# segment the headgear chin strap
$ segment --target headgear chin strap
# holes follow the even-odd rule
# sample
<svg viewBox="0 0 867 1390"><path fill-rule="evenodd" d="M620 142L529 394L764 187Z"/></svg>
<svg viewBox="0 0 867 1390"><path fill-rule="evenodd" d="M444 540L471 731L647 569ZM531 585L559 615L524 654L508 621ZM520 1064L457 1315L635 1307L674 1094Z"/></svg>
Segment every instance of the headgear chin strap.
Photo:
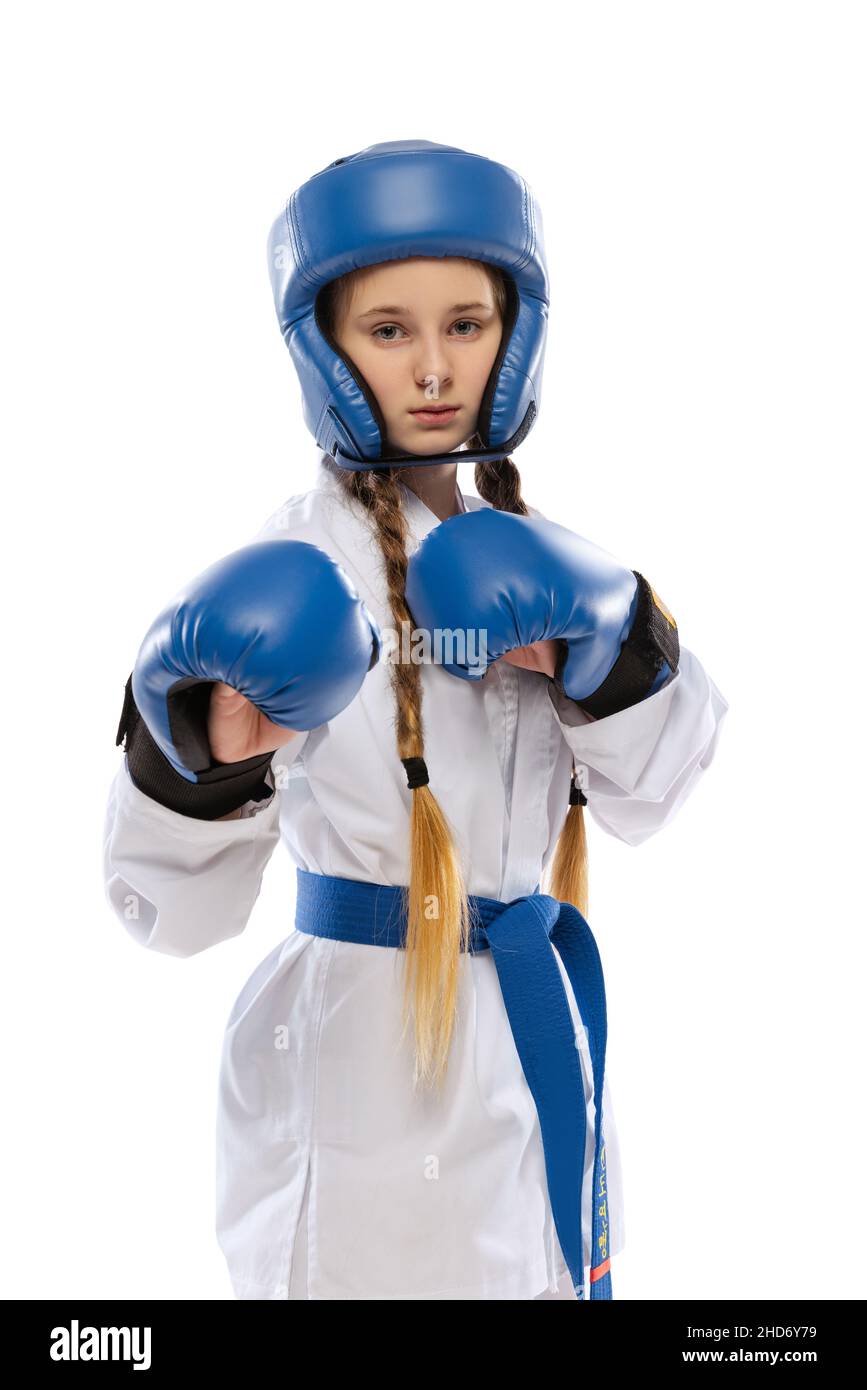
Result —
<svg viewBox="0 0 867 1390"><path fill-rule="evenodd" d="M531 190L519 175L501 164L457 148L420 140L380 143L336 160L296 190L270 232L268 247L271 281L280 327L302 384L304 420L320 446L343 468L352 470L503 458L522 442L534 423L540 404L549 297L541 214ZM508 300L500 347L483 394L476 430L484 447L429 455L401 454L387 444L385 423L376 398L355 364L325 332L317 316L317 297L325 285L351 270L415 256L465 258L491 263L504 271Z"/></svg>

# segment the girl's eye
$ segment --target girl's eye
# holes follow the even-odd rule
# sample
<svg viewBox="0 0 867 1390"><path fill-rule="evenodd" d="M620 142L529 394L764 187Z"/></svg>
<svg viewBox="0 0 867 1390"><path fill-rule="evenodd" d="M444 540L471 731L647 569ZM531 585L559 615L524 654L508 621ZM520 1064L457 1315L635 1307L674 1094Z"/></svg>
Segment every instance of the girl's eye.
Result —
<svg viewBox="0 0 867 1390"><path fill-rule="evenodd" d="M474 321L466 320L456 321L456 326L460 324L467 325L470 330L471 331L480 327L480 325ZM470 333L462 333L457 336L470 336Z"/></svg>
<svg viewBox="0 0 867 1390"><path fill-rule="evenodd" d="M404 331L397 326L398 325L390 324L381 326L375 330L373 336L375 336L380 333L396 329L401 332ZM382 339L381 341L391 342L396 340L394 338L391 337Z"/></svg>

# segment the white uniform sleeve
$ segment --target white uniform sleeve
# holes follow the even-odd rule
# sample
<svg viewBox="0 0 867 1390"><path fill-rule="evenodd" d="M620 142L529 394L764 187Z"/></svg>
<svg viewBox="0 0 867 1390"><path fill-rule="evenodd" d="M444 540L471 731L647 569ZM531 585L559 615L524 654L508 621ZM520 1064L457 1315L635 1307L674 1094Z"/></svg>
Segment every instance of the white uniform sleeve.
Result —
<svg viewBox="0 0 867 1390"><path fill-rule="evenodd" d="M199 820L164 807L137 788L129 776L125 757L110 788L104 826L104 879L107 898L116 915L139 945L175 956L189 956L243 932L260 889L263 873L279 838L279 789L267 801L247 803L240 819L221 821ZM303 730L276 752L267 779L273 782L275 768L289 766L299 755L309 733Z"/></svg>
<svg viewBox="0 0 867 1390"><path fill-rule="evenodd" d="M576 766L586 768L582 788L587 798L586 810L605 831L632 845L639 845L673 818L713 759L728 704L695 656L681 645L678 671L654 694L626 709L595 721L550 682L549 693L564 737L574 755Z"/></svg>

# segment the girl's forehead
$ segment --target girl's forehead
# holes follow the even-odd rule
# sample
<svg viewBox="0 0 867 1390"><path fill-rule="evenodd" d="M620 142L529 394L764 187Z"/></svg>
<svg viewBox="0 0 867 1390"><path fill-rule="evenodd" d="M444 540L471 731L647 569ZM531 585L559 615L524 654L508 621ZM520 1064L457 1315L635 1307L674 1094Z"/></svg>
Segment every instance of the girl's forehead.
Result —
<svg viewBox="0 0 867 1390"><path fill-rule="evenodd" d="M422 257L418 256L377 264L351 272L345 282L353 307L357 306L360 296L402 294L400 302L406 304L408 295L430 289L447 293L458 284L472 285L477 290L487 283L487 277L481 264L457 257Z"/></svg>

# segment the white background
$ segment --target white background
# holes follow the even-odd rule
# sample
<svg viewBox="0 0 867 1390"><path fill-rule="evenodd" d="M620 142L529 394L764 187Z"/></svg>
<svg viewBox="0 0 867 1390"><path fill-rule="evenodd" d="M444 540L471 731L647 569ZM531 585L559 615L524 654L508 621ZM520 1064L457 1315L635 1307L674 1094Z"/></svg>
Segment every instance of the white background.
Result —
<svg viewBox="0 0 867 1390"><path fill-rule="evenodd" d="M731 706L714 766L671 826L636 850L591 827L591 919L605 963L610 1015L609 1066L625 1167L627 1247L613 1264L617 1299L865 1297L863 701L865 388L865 37L862 5L786 2L310 6L153 3L33 5L4 20L2 39L3 191L5 742L2 1295L7 1297L232 1298L213 1228L216 1081L223 1024L244 979L291 925L293 869L279 846L245 934L185 961L142 951L108 910L101 879L103 805L122 754L114 742L124 684L149 621L182 582L247 539L284 499L311 486L317 455L270 299L264 239L289 192L332 160L384 139L425 138L498 158L527 177L543 209L553 299L541 417L517 455L528 501L647 574Z"/></svg>

